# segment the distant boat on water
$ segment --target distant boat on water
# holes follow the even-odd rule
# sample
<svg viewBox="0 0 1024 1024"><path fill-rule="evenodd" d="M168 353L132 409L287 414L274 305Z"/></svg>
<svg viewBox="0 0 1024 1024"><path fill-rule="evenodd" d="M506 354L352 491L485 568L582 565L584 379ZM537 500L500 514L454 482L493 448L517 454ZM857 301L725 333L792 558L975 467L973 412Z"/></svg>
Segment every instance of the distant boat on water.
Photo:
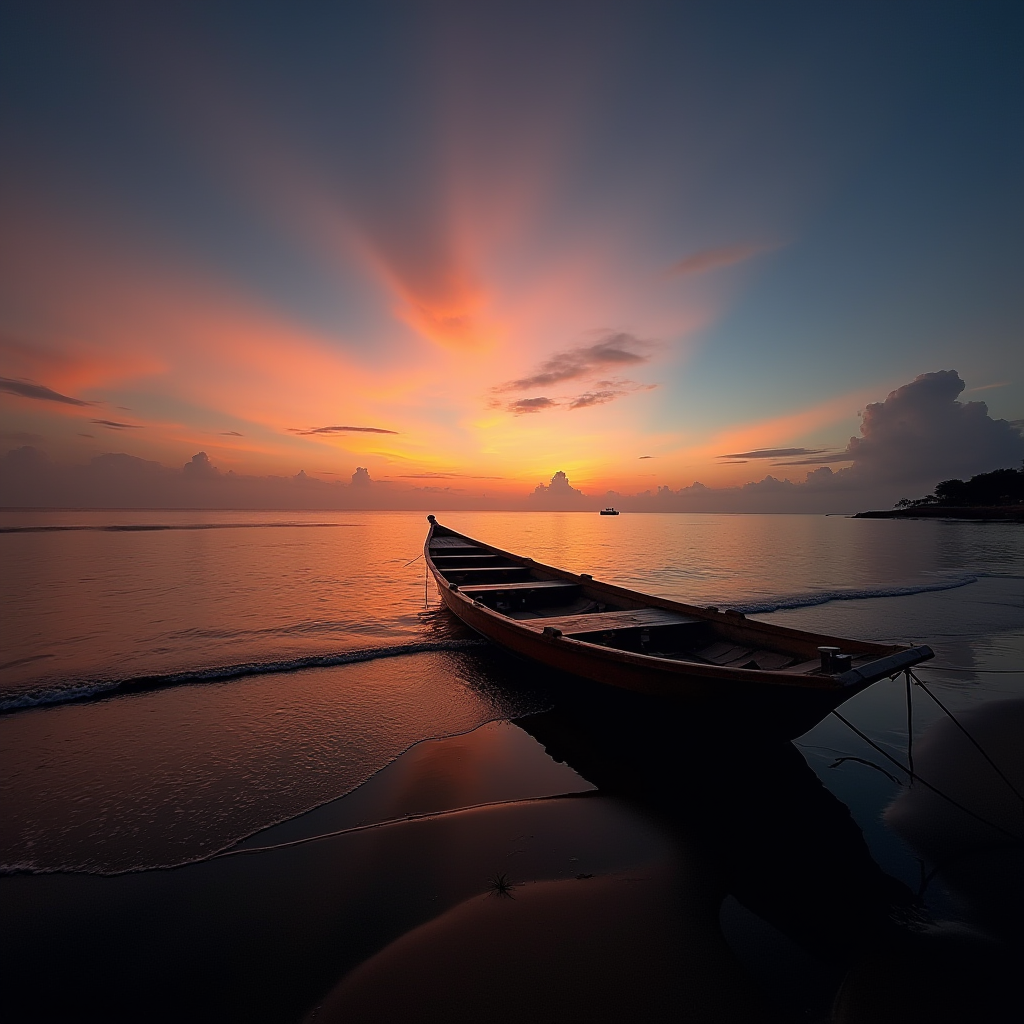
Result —
<svg viewBox="0 0 1024 1024"><path fill-rule="evenodd" d="M606 508L601 510L599 515L608 516L616 516L620 514L615 508L611 507Z"/></svg>
<svg viewBox="0 0 1024 1024"><path fill-rule="evenodd" d="M766 739L794 739L815 725L835 708L876 681L897 674L934 656L930 648L843 639L747 619L741 612L694 606L643 594L554 567L482 543L444 527L431 516L423 555L445 606L472 629L514 653L590 681L670 701L689 723L709 728L742 729Z"/></svg>

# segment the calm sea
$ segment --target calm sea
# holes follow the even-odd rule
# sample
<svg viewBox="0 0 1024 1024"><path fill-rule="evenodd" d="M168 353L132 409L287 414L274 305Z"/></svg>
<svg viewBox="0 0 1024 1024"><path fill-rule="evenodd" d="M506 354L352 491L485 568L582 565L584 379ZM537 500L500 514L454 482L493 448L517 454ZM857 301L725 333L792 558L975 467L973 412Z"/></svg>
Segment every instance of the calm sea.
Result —
<svg viewBox="0 0 1024 1024"><path fill-rule="evenodd" d="M9 512L0 513L0 807L1 870L113 872L188 862L351 791L420 740L457 734L545 707L545 692L530 685L529 672L494 654L440 609L420 556L427 523L422 514L230 512ZM922 673L954 709L1022 693L1024 528L1017 524L866 520L802 516L641 515L450 513L440 521L487 542L614 583L694 603L731 607L791 625L873 639L929 643L938 656ZM832 718L797 743L812 766L853 811L886 869L905 875L917 867L879 821L893 783L854 764L830 771L837 756L871 754L861 741ZM847 704L844 712L884 748L901 753L906 743L904 695L899 682L878 685ZM917 727L925 730L937 713L922 706Z"/></svg>

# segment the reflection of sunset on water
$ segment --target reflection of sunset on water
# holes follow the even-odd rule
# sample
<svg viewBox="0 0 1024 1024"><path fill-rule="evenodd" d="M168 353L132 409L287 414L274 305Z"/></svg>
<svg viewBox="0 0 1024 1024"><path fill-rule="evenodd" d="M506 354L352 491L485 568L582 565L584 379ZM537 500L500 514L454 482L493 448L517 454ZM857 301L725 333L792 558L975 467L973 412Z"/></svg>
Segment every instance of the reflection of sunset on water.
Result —
<svg viewBox="0 0 1024 1024"><path fill-rule="evenodd" d="M979 818L968 835L930 781L1020 838L994 804L991 764L935 724L947 712L917 696L908 666L1003 766L1008 698L1020 698L1024 381L1020 289L1024 7L1014 3L603 2L91 3L0 4L0 816L0 1020L322 1021L370 1018L520 1021L1005 1019L1018 970L1017 848L994 854Z"/></svg>

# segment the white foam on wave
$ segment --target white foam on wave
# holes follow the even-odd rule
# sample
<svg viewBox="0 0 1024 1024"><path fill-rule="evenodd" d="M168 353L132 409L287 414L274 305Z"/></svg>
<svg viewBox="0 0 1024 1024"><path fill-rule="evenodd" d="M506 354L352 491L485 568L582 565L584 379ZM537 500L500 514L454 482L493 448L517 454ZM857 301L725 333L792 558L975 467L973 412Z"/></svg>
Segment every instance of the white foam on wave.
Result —
<svg viewBox="0 0 1024 1024"><path fill-rule="evenodd" d="M776 597L730 606L746 614L767 613L776 611L816 606L836 601L863 600L890 597L898 597L960 588L978 582L978 575L966 575L931 582L883 587L842 589Z"/></svg>
<svg viewBox="0 0 1024 1024"><path fill-rule="evenodd" d="M31 691L0 701L0 714L44 706L87 700L119 693L148 690L177 685L224 681L250 676L298 671L310 668L329 667L386 658L433 652L455 651L484 646L487 642L481 639L456 639L445 641L426 641L325 654L283 660L246 663L202 669L119 679L69 681L63 685Z"/></svg>
<svg viewBox="0 0 1024 1024"><path fill-rule="evenodd" d="M103 697L113 694L154 689L177 685L224 681L248 676L297 671L308 668L327 667L420 653L451 651L486 646L487 641L482 639L456 639L447 641L426 641L263 662L253 662L202 669L118 679L69 680L60 685L38 689L0 700L0 714ZM744 614L759 614L816 606L836 601L864 600L911 595L959 588L978 582L979 577L1002 575L989 573L957 576L934 581L883 587L852 588L768 597L743 603L725 603Z"/></svg>

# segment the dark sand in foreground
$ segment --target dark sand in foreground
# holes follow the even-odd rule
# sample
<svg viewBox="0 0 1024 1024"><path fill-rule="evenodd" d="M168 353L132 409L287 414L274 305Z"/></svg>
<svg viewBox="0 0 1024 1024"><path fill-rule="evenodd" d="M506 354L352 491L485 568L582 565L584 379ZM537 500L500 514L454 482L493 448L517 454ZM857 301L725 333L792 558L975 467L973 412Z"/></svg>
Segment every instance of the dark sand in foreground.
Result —
<svg viewBox="0 0 1024 1024"><path fill-rule="evenodd" d="M894 1009L893 1020L1006 1020L1004 952L977 936L914 925L914 893L878 868L847 808L826 790L792 745L722 754L678 733L678 723L645 718L643 731L631 730L630 705L617 700L484 727L465 736L419 744L351 795L248 839L237 854L176 869L120 876L20 875L0 878L0 1019L7 1021L263 1021L488 1020L878 1021L881 1006ZM493 894L490 880L502 873L514 884L510 897Z"/></svg>
<svg viewBox="0 0 1024 1024"><path fill-rule="evenodd" d="M385 1022L398 1020L488 1022L750 1021L772 1020L763 999L726 944L718 925L719 899L698 873L678 863L665 861L598 877L522 884L507 895L493 893L476 896L401 938L351 973L308 1020L336 1024L348 1021Z"/></svg>
<svg viewBox="0 0 1024 1024"><path fill-rule="evenodd" d="M172 870L107 877L80 875L17 875L0 878L0 960L4 965L4 983L0 988L0 1021L299 1021L352 969L410 930L487 890L489 876L505 870L516 879L569 879L582 872L598 875L623 871L672 855L662 835L622 801L589 793L594 788L563 765L554 763L531 737L508 723L494 723L466 736L420 744L351 795L251 839L248 846L284 842L410 814L429 815L260 853L227 857ZM445 810L493 801L514 801L464 810ZM575 791L584 795L545 799L548 794Z"/></svg>

